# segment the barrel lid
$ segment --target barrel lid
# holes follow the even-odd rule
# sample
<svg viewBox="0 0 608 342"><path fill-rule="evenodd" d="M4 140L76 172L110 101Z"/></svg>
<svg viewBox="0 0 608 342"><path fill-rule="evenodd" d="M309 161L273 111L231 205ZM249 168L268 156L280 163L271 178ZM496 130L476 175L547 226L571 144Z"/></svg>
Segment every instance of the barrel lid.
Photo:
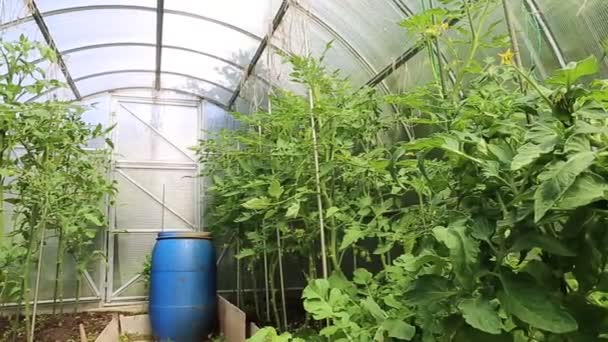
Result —
<svg viewBox="0 0 608 342"><path fill-rule="evenodd" d="M204 239L211 240L212 236L210 232L202 232L182 231L171 231L167 232L162 232L158 233L157 239Z"/></svg>

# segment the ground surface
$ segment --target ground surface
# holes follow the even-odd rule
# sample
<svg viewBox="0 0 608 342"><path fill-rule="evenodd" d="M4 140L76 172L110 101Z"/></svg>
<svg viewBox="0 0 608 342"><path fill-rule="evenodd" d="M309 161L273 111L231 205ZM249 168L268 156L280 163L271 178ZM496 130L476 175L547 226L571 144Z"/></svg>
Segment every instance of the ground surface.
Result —
<svg viewBox="0 0 608 342"><path fill-rule="evenodd" d="M83 312L81 313L57 314L44 314L37 317L35 337L35 342L57 342L80 341L79 324L83 323L89 341L94 341L97 336L106 326L112 318L112 313L102 312ZM13 341L11 337L11 322L5 317L0 317L0 341ZM26 341L25 323L20 323L18 329L16 342Z"/></svg>

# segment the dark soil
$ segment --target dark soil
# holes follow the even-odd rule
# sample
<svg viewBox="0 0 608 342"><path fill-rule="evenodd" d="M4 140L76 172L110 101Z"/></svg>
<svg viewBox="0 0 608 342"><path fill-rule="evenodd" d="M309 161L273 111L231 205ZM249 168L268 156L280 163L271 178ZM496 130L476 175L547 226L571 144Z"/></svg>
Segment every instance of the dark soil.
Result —
<svg viewBox="0 0 608 342"><path fill-rule="evenodd" d="M57 342L80 341L79 324L83 323L88 339L93 342L97 336L106 326L112 320L112 313L83 312L81 313L57 314L46 314L38 315L36 321L35 342ZM12 325L14 318L0 317L0 341L12 341ZM25 324L22 320L19 324L16 341L26 341L26 337Z"/></svg>

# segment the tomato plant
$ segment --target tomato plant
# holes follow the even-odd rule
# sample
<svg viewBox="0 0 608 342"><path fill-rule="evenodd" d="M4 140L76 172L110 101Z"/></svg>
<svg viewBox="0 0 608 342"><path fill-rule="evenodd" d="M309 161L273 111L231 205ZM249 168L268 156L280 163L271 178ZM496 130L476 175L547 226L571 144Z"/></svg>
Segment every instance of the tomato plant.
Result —
<svg viewBox="0 0 608 342"><path fill-rule="evenodd" d="M247 245L238 257L258 260L264 252L277 256L277 247L307 263L309 283L302 295L305 310L324 327L319 332L320 338L335 341L595 341L605 337L608 329L606 223L606 158L608 82L595 78L600 68L595 57L572 63L543 81L536 78L533 71L517 65L507 37L496 30L501 21L491 22L497 0L445 1L446 7L430 9L401 23L432 54L438 45L448 56L446 63L433 65L434 81L384 99L402 110L396 114L381 112L382 101L369 90L351 91L347 81L322 67L322 61L306 56L288 56L293 69L292 78L310 91L308 98L281 91L272 98L272 113L237 114L241 129L223 132L214 140L202 141L198 151L207 167L205 175L213 178L214 214L217 230L236 229ZM383 267L363 267L347 273L344 258L351 250L357 258L378 261ZM293 336L266 329L254 338L289 341ZM326 254L331 273L326 278L316 273ZM319 251L319 236L324 227L328 234L326 248ZM395 127L402 126L405 132L395 139Z"/></svg>
<svg viewBox="0 0 608 342"><path fill-rule="evenodd" d="M39 66L28 61L35 50L47 61L55 61L52 51L44 46L21 37L18 42L0 44L0 66L8 72L0 78L0 124L0 179L3 207L5 202L12 204L12 229L7 236L11 241L1 241L0 262L8 266L3 271L0 286L1 300L25 304L26 324L29 328L30 302L37 299L42 252L49 239L58 238L58 245L55 278L54 299L61 302L63 297L63 264L66 257L73 258L76 265L76 299L78 303L81 280L92 258L101 255L95 250L94 242L98 232L106 226L105 209L106 201L111 200L116 190L114 184L106 179L108 163L108 150L89 151L86 147L90 140L105 136L109 130L101 126L91 127L81 119L84 108L70 102L55 100L40 102L27 102L27 98L39 95L61 84L57 81L47 80L44 72ZM38 266L34 289L31 284L34 264Z"/></svg>

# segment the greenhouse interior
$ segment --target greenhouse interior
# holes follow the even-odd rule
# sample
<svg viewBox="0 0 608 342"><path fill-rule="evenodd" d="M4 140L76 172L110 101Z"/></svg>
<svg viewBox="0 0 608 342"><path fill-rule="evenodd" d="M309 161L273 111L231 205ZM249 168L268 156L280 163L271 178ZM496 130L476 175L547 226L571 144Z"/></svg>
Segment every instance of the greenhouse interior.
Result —
<svg viewBox="0 0 608 342"><path fill-rule="evenodd" d="M0 341L155 341L300 342L304 341L527 342L608 342L608 78L608 0L0 0Z"/></svg>

